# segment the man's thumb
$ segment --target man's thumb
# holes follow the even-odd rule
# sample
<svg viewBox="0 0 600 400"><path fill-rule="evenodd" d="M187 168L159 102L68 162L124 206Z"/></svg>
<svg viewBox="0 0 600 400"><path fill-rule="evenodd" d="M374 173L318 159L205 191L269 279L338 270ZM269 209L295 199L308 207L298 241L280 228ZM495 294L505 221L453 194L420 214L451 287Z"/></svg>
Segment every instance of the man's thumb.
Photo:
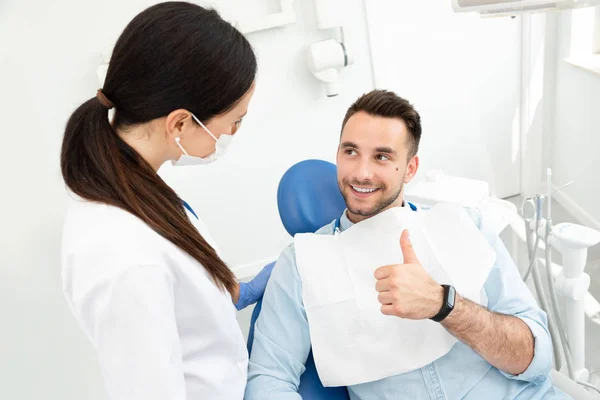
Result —
<svg viewBox="0 0 600 400"><path fill-rule="evenodd" d="M403 230L400 240L400 246L402 251L403 257L403 264L413 263L417 263L419 262L414 251L412 244L409 238L409 234L408 230Z"/></svg>

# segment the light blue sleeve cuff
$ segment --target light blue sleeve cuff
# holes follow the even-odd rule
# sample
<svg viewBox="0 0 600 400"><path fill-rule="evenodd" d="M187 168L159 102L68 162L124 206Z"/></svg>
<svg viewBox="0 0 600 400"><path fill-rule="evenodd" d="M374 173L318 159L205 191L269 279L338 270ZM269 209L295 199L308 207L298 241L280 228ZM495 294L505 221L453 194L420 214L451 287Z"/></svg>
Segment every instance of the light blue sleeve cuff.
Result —
<svg viewBox="0 0 600 400"><path fill-rule="evenodd" d="M519 375L515 375L500 371L505 376L510 379L519 380L533 383L537 385L543 383L548 377L552 367L552 357L553 357L551 341L548 330L537 322L531 319L517 315L522 321L526 323L532 333L534 340L534 355L530 364L526 370Z"/></svg>

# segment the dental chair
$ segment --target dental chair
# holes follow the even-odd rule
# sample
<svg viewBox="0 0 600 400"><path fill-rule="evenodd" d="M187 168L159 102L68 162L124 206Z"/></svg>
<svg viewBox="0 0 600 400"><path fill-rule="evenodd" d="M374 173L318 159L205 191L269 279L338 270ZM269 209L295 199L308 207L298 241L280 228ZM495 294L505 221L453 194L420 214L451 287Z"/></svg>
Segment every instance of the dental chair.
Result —
<svg viewBox="0 0 600 400"><path fill-rule="evenodd" d="M279 184L277 195L277 199L279 214L284 227L292 237L298 233L314 232L335 219L340 217L346 206L338 187L336 165L320 160L305 160L294 165L284 174ZM350 400L346 387L324 387L319 378L311 350L305 364L305 371L301 377L298 391L303 399L314 400ZM564 375L553 370L551 374L554 385L569 395L575 400L596 400L600 399L584 389ZM254 327L261 310L262 304L262 299L256 304L251 317L247 347L250 355L254 337Z"/></svg>
<svg viewBox="0 0 600 400"><path fill-rule="evenodd" d="M314 232L325 225L340 217L345 208L345 202L338 188L336 165L320 160L305 160L291 167L283 176L279 184L277 195L277 200L280 218L286 230L292 237L298 233ZM322 399L333 400L350 400L346 387L323 387L318 375L311 350L305 364L305 371L301 377L298 391L303 399L318 400ZM262 299L256 305L252 313L248 338L248 351L251 352L254 335L254 326L261 310Z"/></svg>

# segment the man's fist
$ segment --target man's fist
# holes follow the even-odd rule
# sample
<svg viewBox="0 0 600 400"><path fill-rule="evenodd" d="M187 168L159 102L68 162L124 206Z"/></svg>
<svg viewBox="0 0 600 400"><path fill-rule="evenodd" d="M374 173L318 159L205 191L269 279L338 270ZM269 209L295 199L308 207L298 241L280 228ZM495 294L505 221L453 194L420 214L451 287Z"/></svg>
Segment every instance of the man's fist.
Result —
<svg viewBox="0 0 600 400"><path fill-rule="evenodd" d="M403 256L403 264L399 264L383 266L377 269L374 274L377 281L376 286L379 301L382 305L381 310L384 315L394 315L398 317L417 320L432 318L440 311L443 301L443 287L434 281L425 270L415 255L407 230L403 230L400 240L400 245Z"/></svg>

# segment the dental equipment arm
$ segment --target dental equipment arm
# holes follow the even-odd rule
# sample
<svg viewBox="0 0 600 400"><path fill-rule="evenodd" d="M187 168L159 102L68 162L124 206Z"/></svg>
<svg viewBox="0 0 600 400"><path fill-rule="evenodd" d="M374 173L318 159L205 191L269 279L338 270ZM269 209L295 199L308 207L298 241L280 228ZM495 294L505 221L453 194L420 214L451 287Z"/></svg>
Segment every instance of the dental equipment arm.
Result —
<svg viewBox="0 0 600 400"><path fill-rule="evenodd" d="M544 291L536 256L539 243L540 236L536 235L535 243L532 248L532 238L530 224L535 219L535 233L539 227L540 219L539 214L535 213L536 206L540 204L532 199L525 199L522 204L521 209L521 213L525 222L525 236L527 249L530 262L529 267L523 279L524 283L531 272L540 307L547 315L549 331L552 339L552 344L555 364L557 369L561 369L562 361L561 355L562 353L562 345L556 323L554 321L554 317L550 310ZM530 204L535 215L532 218L525 216L525 206Z"/></svg>
<svg viewBox="0 0 600 400"><path fill-rule="evenodd" d="M572 183L570 182L556 189L552 190L551 171L548 167L546 171L547 183L547 194L524 199L520 212L525 222L525 232L530 260L530 264L533 268L535 288L542 307L547 314L554 344L555 360L557 369L561 368L563 354L569 377L579 383L588 379L589 374L585 366L585 299L591 278L584 272L588 248L600 242L600 232L580 225L563 223L553 226L551 209L553 193ZM545 260L546 275L548 279L549 302L547 300L537 270L539 263L536 256L538 242L543 243ZM563 254L563 268L555 277L553 266L551 254L551 246ZM531 249L532 231L536 238L534 247ZM564 309L559 310L559 297Z"/></svg>

